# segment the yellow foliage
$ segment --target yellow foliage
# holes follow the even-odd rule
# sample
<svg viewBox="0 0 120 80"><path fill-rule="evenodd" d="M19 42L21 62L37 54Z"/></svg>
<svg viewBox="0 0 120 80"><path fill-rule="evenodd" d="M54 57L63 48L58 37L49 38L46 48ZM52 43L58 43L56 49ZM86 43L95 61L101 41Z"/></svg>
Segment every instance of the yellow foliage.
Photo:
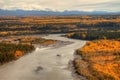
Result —
<svg viewBox="0 0 120 80"><path fill-rule="evenodd" d="M16 50L15 55L16 58L22 57L21 56L25 53L19 50Z"/></svg>
<svg viewBox="0 0 120 80"><path fill-rule="evenodd" d="M89 53L102 52L120 52L120 42L119 41L111 40L98 40L100 41L88 42L86 46L79 50L83 51L81 52Z"/></svg>
<svg viewBox="0 0 120 80"><path fill-rule="evenodd" d="M83 59L83 61L82 61L79 59L75 60L75 66L79 74L80 73L82 75L87 77L88 79L89 80L120 80L120 53L119 55L120 51L120 42L116 40L98 40L96 41L88 42L84 47L78 50L78 54L81 54ZM84 68L83 66L84 64Z"/></svg>
<svg viewBox="0 0 120 80"><path fill-rule="evenodd" d="M115 78L115 80L120 80L120 68L120 64L113 63L109 62L111 63L101 64L95 64L94 63L93 68L99 72L101 72L105 74L107 74ZM118 67L119 69L117 69Z"/></svg>
<svg viewBox="0 0 120 80"><path fill-rule="evenodd" d="M98 56L94 56L89 59L89 60L93 62L100 61L107 61L112 60L116 58L117 57L113 55L105 56L100 55Z"/></svg>
<svg viewBox="0 0 120 80"><path fill-rule="evenodd" d="M57 41L53 40L47 40L43 42L42 43L42 44L47 45L53 44Z"/></svg>
<svg viewBox="0 0 120 80"><path fill-rule="evenodd" d="M69 38L75 33L69 33L65 35L68 37Z"/></svg>

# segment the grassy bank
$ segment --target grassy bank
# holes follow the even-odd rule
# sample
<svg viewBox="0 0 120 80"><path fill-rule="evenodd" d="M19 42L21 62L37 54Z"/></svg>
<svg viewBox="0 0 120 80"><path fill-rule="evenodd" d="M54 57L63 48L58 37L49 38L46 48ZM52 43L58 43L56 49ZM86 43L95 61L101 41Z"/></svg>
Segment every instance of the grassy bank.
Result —
<svg viewBox="0 0 120 80"><path fill-rule="evenodd" d="M116 40L96 40L94 41L89 42L82 48L77 50L77 55L80 56L78 55L82 56L82 59L77 58L75 59L74 60L75 70L76 68L77 73L79 73L79 74L84 76L87 77L88 80L120 80L120 41Z"/></svg>
<svg viewBox="0 0 120 80"><path fill-rule="evenodd" d="M31 52L35 50L34 44L35 45L40 45L47 46L55 43L56 42L58 41L56 40L46 39L39 37L21 37L17 36L19 37L9 37L4 39L4 38L3 36L3 41L0 42L0 64L2 64L10 61L15 60L26 54Z"/></svg>
<svg viewBox="0 0 120 80"><path fill-rule="evenodd" d="M16 59L26 54L27 53L31 52L35 49L34 46L30 45L27 45L23 44L25 45L19 44L10 44L0 43L0 64L2 64Z"/></svg>

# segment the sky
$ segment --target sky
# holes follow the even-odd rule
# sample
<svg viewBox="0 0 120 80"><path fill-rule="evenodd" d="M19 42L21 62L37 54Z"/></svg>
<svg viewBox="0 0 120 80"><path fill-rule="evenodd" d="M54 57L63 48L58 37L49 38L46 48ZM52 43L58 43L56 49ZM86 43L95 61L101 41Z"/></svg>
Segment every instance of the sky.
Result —
<svg viewBox="0 0 120 80"><path fill-rule="evenodd" d="M49 10L58 11L71 10L86 11L103 11L116 12L120 11L120 0L0 0L0 9L11 10L21 9L24 10Z"/></svg>

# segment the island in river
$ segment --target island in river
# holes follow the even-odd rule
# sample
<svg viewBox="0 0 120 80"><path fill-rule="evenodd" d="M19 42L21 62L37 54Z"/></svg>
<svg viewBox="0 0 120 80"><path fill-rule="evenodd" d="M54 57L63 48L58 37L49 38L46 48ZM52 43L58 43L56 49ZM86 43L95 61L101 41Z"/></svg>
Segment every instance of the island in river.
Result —
<svg viewBox="0 0 120 80"><path fill-rule="evenodd" d="M10 36L8 37L1 37L0 44L0 64L3 64L10 61L15 60L26 54L31 52L34 51L36 46L43 47L56 43L61 41L59 41L50 39L46 39L42 38L39 36L40 37L36 36L31 36L33 37L29 36Z"/></svg>

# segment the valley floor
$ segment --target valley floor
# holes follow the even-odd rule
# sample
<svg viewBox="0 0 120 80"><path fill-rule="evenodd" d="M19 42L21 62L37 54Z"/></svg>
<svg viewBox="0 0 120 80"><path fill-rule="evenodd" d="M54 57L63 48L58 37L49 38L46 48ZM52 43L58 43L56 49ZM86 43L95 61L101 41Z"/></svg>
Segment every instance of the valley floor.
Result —
<svg viewBox="0 0 120 80"><path fill-rule="evenodd" d="M39 48L38 46L34 52L24 56L17 60L0 66L0 79L3 80L72 80L74 79L71 72L68 67L68 62L71 60L73 60L73 54L75 50L85 45L86 41L70 39L64 37L60 37L59 33L58 35L54 34L53 35L45 36L43 37L47 39L52 39L70 42L72 42L73 43L69 44L60 45L64 43L58 44L56 45L60 47L57 47L51 46L44 48Z"/></svg>

